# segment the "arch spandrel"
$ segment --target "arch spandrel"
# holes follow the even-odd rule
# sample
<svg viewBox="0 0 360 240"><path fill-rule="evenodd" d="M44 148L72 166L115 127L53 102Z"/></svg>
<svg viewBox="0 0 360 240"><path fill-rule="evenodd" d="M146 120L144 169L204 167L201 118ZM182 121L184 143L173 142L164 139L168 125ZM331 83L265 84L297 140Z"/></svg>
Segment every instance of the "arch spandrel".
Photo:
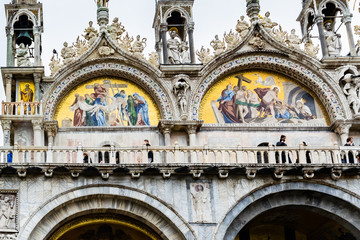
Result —
<svg viewBox="0 0 360 240"><path fill-rule="evenodd" d="M53 120L54 118L57 107L65 95L67 95L72 89L86 81L92 79L99 77L108 78L115 78L127 80L132 84L139 86L150 96L156 104L160 112L161 118L166 119L172 119L173 115L173 108L169 97L165 89L149 75L143 71L135 67L114 61L109 62L99 63L93 63L73 71L62 78L58 78L54 84L50 88L46 97L44 115L45 113L45 120Z"/></svg>
<svg viewBox="0 0 360 240"><path fill-rule="evenodd" d="M200 113L199 111L201 103L206 93L211 90L212 86L227 76L233 73L237 73L243 71L249 71L249 69L269 71L279 74L282 74L287 77L300 86L305 86L311 90L311 94L319 99L320 103L325 109L331 124L338 120L350 119L352 115L348 105L346 105L346 99L339 86L335 85L332 80L325 77L319 72L315 72L310 68L286 57L274 53L272 55L265 53L263 54L255 54L244 56L240 56L232 60L226 62L220 65L214 66L212 71L205 75L195 92L192 101L192 119L199 119Z"/></svg>

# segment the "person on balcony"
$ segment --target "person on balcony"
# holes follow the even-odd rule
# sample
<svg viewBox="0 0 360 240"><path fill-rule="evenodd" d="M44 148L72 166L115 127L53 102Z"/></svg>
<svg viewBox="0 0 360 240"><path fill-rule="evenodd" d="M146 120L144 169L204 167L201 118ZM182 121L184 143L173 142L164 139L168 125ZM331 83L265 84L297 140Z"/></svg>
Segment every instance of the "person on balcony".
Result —
<svg viewBox="0 0 360 240"><path fill-rule="evenodd" d="M343 146L355 146L355 144L353 142L353 137L348 137L346 141L346 144ZM348 153L348 163L354 163L354 156L352 152L350 150ZM345 163L346 163L346 156L345 156L342 162Z"/></svg>
<svg viewBox="0 0 360 240"><path fill-rule="evenodd" d="M7 163L12 163L13 159L13 154L10 150L7 155Z"/></svg>
<svg viewBox="0 0 360 240"><path fill-rule="evenodd" d="M276 143L276 147L277 146L283 147L288 145L285 143L286 139L286 136L285 135L281 135L279 142ZM282 163L286 163L286 158L285 151L282 151L281 154ZM277 151L275 154L276 162L279 163L279 154ZM289 163L292 163L289 155L288 154Z"/></svg>
<svg viewBox="0 0 360 240"><path fill-rule="evenodd" d="M148 163L152 163L153 161L153 152L150 150L149 152L148 147L152 145L149 144L149 140L146 139L145 138L144 143L147 148L148 152Z"/></svg>

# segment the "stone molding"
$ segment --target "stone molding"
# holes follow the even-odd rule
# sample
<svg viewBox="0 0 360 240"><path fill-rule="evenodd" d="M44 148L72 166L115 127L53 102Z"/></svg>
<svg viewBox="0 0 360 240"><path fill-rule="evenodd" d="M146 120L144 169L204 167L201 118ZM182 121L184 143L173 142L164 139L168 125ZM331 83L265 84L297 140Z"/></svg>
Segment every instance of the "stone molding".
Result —
<svg viewBox="0 0 360 240"><path fill-rule="evenodd" d="M357 234L356 238L360 238L360 216L353 211L360 208L360 201L359 196L355 196L344 189L334 186L328 186L319 184L302 182L287 182L258 189L239 200L230 211L226 213L221 222L216 229L212 240L233 240L244 226L260 213L278 207L292 205L307 207L311 207L315 210L333 216L342 221L345 226ZM304 195L308 193L313 194L313 199L310 199ZM297 191L296 196L288 193L288 191ZM348 220L351 215L351 221ZM340 207L344 205L348 207ZM341 196L341 199L336 196Z"/></svg>
<svg viewBox="0 0 360 240"><path fill-rule="evenodd" d="M167 204L154 196L139 190L120 186L106 185L89 185L83 187L72 189L58 195L44 203L29 219L23 226L19 235L18 240L25 240L46 239L48 235L58 227L59 223L76 217L80 215L84 215L105 209L110 212L128 215L134 217L143 221L167 239L192 240L196 239L194 232L186 221Z"/></svg>
<svg viewBox="0 0 360 240"><path fill-rule="evenodd" d="M332 85L307 67L300 64L283 56L277 56L273 53L268 53L264 52L245 56L240 56L234 59L224 63L215 68L204 77L195 91L196 93L193 98L191 104L192 113L191 118L195 120L199 119L199 110L202 98L214 83L228 74L237 70L241 71L242 70L249 69L249 66L261 67L270 71L277 71L299 81L300 84L307 86L317 95L326 110L331 122L338 120L347 119L353 117L349 107L341 103L347 103L344 95L340 94L341 90L338 86ZM301 77L301 81L297 80Z"/></svg>

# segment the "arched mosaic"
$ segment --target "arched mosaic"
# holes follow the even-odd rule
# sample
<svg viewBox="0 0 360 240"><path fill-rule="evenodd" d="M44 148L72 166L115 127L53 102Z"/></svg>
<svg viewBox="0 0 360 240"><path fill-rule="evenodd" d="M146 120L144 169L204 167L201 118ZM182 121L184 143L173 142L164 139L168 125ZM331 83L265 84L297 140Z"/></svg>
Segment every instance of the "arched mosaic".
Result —
<svg viewBox="0 0 360 240"><path fill-rule="evenodd" d="M52 120L54 117L56 109L60 99L62 99L64 92L78 81L78 80L87 75L101 71L109 71L121 72L136 78L136 82L143 87L147 87L145 88L152 93L159 108L162 118L167 119L172 119L173 113L171 103L167 95L159 84L156 82L149 76L142 71L133 67L122 64L114 63L102 63L100 64L95 64L88 66L82 68L70 74L60 82L56 85L53 88L50 95L47 99L44 112L45 116L45 120Z"/></svg>
<svg viewBox="0 0 360 240"><path fill-rule="evenodd" d="M160 113L155 102L149 94L143 89L131 82L116 78L101 77L85 82L73 89L62 99L55 112L54 119L58 121L60 127L68 127L73 126L77 127L90 126L144 126L157 125L160 118Z"/></svg>
<svg viewBox="0 0 360 240"><path fill-rule="evenodd" d="M194 94L192 105L192 119L199 119L199 112L202 99L213 84L221 79L228 72L234 71L236 69L249 69L249 67L253 66L257 69L273 69L277 72L283 71L287 73L287 75L293 75L297 77L302 77L302 83L311 89L313 94L317 96L326 110L331 122L338 120L347 118L350 112L350 111L343 106L340 102L346 102L346 99L339 100L340 97L336 92L329 84L325 82L316 74L305 67L285 58L260 55L254 55L245 57L238 58L223 64L211 72L202 82Z"/></svg>
<svg viewBox="0 0 360 240"><path fill-rule="evenodd" d="M205 123L218 123L222 124L227 123L268 123L272 124L281 123L289 123L305 125L327 125L329 122L326 112L319 106L316 96L311 95L311 92L301 87L284 75L268 71L254 70L242 71L226 77L216 82L207 92L203 98L200 106L199 117Z"/></svg>

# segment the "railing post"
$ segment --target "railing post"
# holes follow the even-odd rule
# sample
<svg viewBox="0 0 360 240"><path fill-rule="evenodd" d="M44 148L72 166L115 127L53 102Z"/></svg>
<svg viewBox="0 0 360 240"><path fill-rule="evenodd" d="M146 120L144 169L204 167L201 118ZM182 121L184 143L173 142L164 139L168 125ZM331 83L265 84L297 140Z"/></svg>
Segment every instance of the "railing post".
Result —
<svg viewBox="0 0 360 240"><path fill-rule="evenodd" d="M48 163L53 163L53 156L52 143L50 143L49 142L47 151L46 155L46 159L45 162Z"/></svg>
<svg viewBox="0 0 360 240"><path fill-rule="evenodd" d="M142 154L141 163L148 163L148 150L149 152L148 148L150 148L144 144L142 148L142 152L141 150Z"/></svg>
<svg viewBox="0 0 360 240"><path fill-rule="evenodd" d="M336 149L332 152L332 156L333 162L335 164L343 163L342 162L341 152L338 144L336 142L334 145L334 149Z"/></svg>
<svg viewBox="0 0 360 240"><path fill-rule="evenodd" d="M174 162L176 163L180 163L180 148L178 142L175 142L174 151Z"/></svg>
<svg viewBox="0 0 360 240"><path fill-rule="evenodd" d="M203 154L203 161L206 163L208 163L209 157L209 147L206 143L203 148L203 151L204 149L202 156Z"/></svg>
<svg viewBox="0 0 360 240"><path fill-rule="evenodd" d="M13 163L19 163L19 156L18 145L16 144L14 144L13 155Z"/></svg>
<svg viewBox="0 0 360 240"><path fill-rule="evenodd" d="M42 101L40 101L39 110L39 114L42 115L43 113L42 105L43 105Z"/></svg>
<svg viewBox="0 0 360 240"><path fill-rule="evenodd" d="M109 163L111 164L115 164L116 162L116 153L115 148L114 146L110 146L109 158L110 156Z"/></svg>
<svg viewBox="0 0 360 240"><path fill-rule="evenodd" d="M268 158L269 164L276 164L275 152L275 148L274 145L269 145L268 150Z"/></svg>
<svg viewBox="0 0 360 240"><path fill-rule="evenodd" d="M83 163L83 152L81 143L79 143L77 148L76 163Z"/></svg>
<svg viewBox="0 0 360 240"><path fill-rule="evenodd" d="M299 147L299 163L301 164L305 164L307 163L306 158L306 153L305 146L302 144L300 144Z"/></svg>
<svg viewBox="0 0 360 240"><path fill-rule="evenodd" d="M24 105L23 100L21 100L20 105L20 116L24 115Z"/></svg>

